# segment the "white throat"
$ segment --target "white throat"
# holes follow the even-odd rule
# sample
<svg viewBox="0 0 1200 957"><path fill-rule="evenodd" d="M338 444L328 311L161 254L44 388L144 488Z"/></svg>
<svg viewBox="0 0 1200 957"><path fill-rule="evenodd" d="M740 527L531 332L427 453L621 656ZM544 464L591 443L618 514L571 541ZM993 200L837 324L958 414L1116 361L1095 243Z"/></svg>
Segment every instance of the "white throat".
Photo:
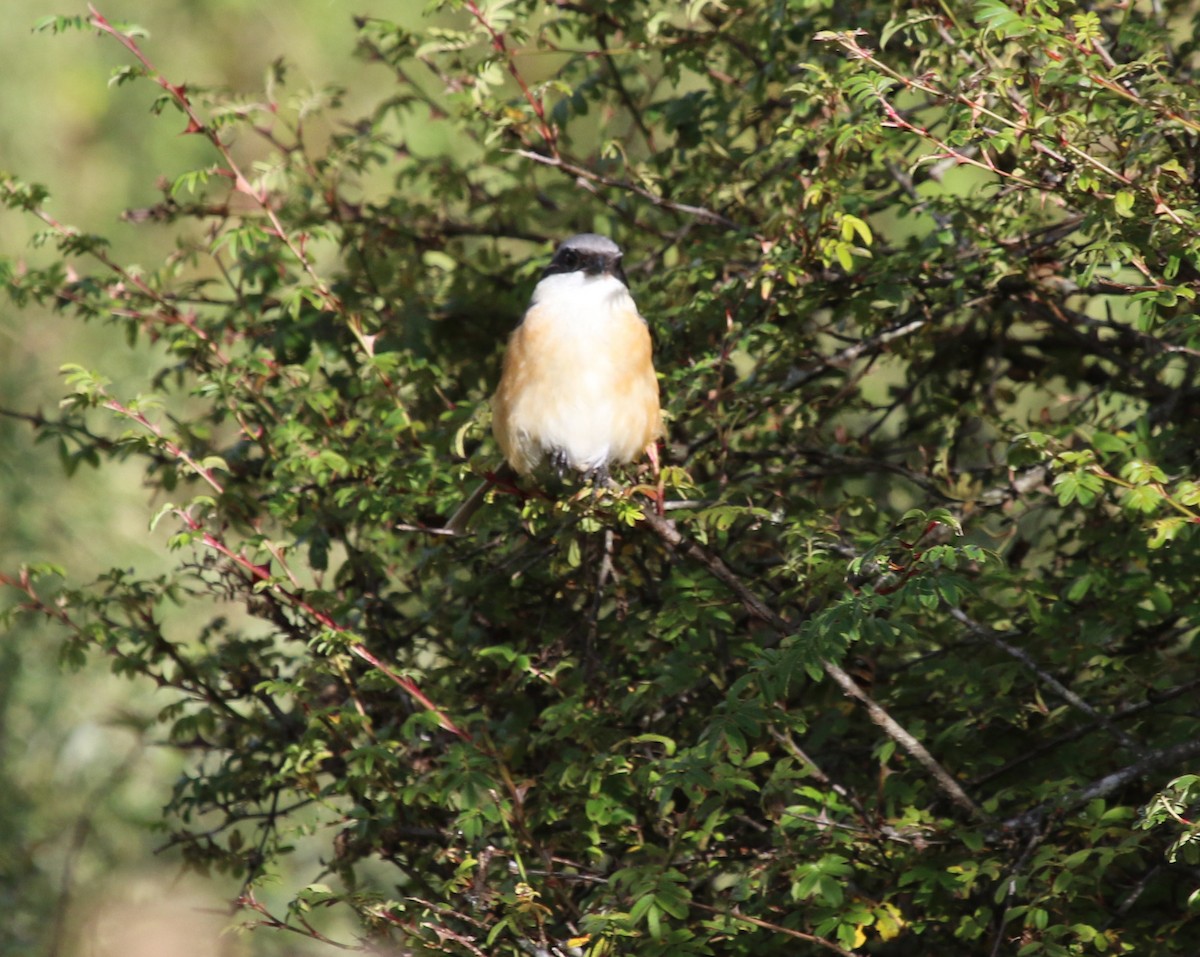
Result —
<svg viewBox="0 0 1200 957"><path fill-rule="evenodd" d="M589 275L580 270L569 273L557 273L543 278L534 289L531 304L544 307L565 318L583 313L604 313L614 309L635 309L628 289L620 280L611 275Z"/></svg>

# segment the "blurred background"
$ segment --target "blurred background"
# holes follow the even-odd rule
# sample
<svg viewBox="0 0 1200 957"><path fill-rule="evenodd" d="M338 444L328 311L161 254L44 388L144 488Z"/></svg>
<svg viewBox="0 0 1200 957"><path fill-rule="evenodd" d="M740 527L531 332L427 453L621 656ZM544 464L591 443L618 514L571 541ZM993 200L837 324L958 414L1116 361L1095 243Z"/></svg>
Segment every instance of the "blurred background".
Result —
<svg viewBox="0 0 1200 957"><path fill-rule="evenodd" d="M114 677L98 657L78 669L65 669L58 658L61 632L49 626L3 633L0 657L0 954L125 955L308 954L334 951L276 933L225 934L238 881L225 875L203 879L185 874L158 825L161 810L186 757L160 746L154 715L165 703L152 688ZM173 109L152 117L154 90L149 83L109 84L111 73L131 59L117 43L88 29L56 33L36 27L52 15L87 16L83 0L5 0L5 29L0 32L0 169L49 188L48 213L61 222L111 238L114 258L125 263L158 262L170 241L166 228L122 222L121 213L159 200L158 181L213 160L201 137L181 137L183 122ZM17 309L0 299L0 409L0 501L0 570L11 574L22 561L47 561L63 566L71 583L84 584L109 567L129 567L150 575L161 565L164 535L146 531L155 508L136 468L84 466L68 481L51 443L35 444L32 428L20 415L53 414L64 390L59 366L76 362L112 378L117 395L147 357L148 344L128 345L114 326L86 327L44 308ZM349 89L341 118L361 116L391 77L354 58L354 15L420 16L420 5L334 0L294 0L282 5L250 0L157 0L153 4L100 0L96 7L110 21L144 28L143 50L171 81L253 95L263 90L269 66L282 57L291 94L333 85ZM0 210L0 254L45 263L52 253L39 248L35 219Z"/></svg>

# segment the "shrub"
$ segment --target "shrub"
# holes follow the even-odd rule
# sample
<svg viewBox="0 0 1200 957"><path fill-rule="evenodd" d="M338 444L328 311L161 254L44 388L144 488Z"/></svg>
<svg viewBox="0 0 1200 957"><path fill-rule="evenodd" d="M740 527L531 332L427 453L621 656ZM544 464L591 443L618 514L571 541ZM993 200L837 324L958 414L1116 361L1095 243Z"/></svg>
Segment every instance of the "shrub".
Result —
<svg viewBox="0 0 1200 957"><path fill-rule="evenodd" d="M136 395L117 392L98 369L73 366L62 417L39 426L66 461L139 460L171 536L174 570L153 579L118 568L83 588L42 567L9 572L13 616L48 615L62 627L67 658L104 653L118 671L175 691L160 717L174 745L196 755L167 806L171 843L192 867L239 877L242 908L262 922L326 939L328 911L351 911L371 946L457 954L1194 953L1193 873L1163 855L1191 813L1179 781L1138 828L1139 809L1195 763L1199 388L1196 44L1186 5L1095 7L979 0L971 6L793 3L435 3L418 31L363 17L358 50L387 76L374 111L349 121L334 94L285 94L282 73L255 99L196 90L152 64L140 41L95 13L86 22L128 51L123 79L158 84L162 119L211 144L211 164L177 177L143 218L171 224L178 242L154 269L135 270L110 254L104 239L48 220L41 188L7 178L6 205L44 220L57 254L49 264L2 268L13 301L48 303L161 344L163 359ZM652 477L630 468L617 491L495 495L465 538L435 531L496 459L485 412L501 349L555 240L586 229L620 241L635 296L653 328L668 426L660 516ZM302 842L322 861L276 913L256 897Z"/></svg>

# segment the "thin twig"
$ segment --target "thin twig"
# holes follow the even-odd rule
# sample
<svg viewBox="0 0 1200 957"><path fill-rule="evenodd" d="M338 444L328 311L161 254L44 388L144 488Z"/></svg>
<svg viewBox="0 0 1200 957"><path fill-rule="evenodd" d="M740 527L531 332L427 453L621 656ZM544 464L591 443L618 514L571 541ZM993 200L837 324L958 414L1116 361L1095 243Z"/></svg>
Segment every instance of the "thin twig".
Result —
<svg viewBox="0 0 1200 957"><path fill-rule="evenodd" d="M301 926L297 926L275 916L255 898L252 892L246 892L237 899L237 904L246 909L251 910L261 915L263 919L255 922L261 925L301 935L341 950L359 950L357 946L342 943L324 935L301 916L296 917Z"/></svg>
<svg viewBox="0 0 1200 957"><path fill-rule="evenodd" d="M625 84L618 67L611 53L603 27L598 22L596 33L597 42L604 54L601 59L612 76L614 87L652 155L658 154L659 150L653 133L646 124L642 114Z"/></svg>
<svg viewBox="0 0 1200 957"><path fill-rule="evenodd" d="M864 825L863 830L874 835L878 830L873 824L864 806L857 796L847 788L834 780L795 742L790 733L774 728L769 728L768 733L813 775L820 783L829 788L852 806Z"/></svg>
<svg viewBox="0 0 1200 957"><path fill-rule="evenodd" d="M774 923L741 914L734 909L725 910L692 901L690 906L721 916L790 937L812 943L845 957L857 957L856 952L846 950L835 943L825 938L803 932Z"/></svg>
<svg viewBox="0 0 1200 957"><path fill-rule="evenodd" d="M329 614L315 607L298 592L290 590L274 579L268 566L259 565L232 549L211 532L204 530L203 525L187 511L176 508L175 513L191 531L200 533L203 544L229 559L258 582L265 583L267 591L287 604L301 611L329 630L344 637L350 635L349 630L335 621ZM371 653L361 641L351 640L348 647L352 654L370 664L436 717L441 727L467 742L471 742L471 737L451 720L448 715L429 699L412 679L395 673Z"/></svg>
<svg viewBox="0 0 1200 957"><path fill-rule="evenodd" d="M689 215L711 224L721 225L731 229L742 229L741 225L722 215L706 208L673 201L633 183L615 180L564 160L560 157L547 155L528 150L519 149L511 151L515 154L547 166L560 169L564 172L592 183L611 188L633 193L658 207Z"/></svg>
<svg viewBox="0 0 1200 957"><path fill-rule="evenodd" d="M532 93L517 67L512 53L508 48L505 34L494 27L474 0L465 0L464 5L467 10L488 33L494 50L503 58L506 68L521 90L524 97L534 111L539 123L539 132L549 148L557 155L557 149L555 132L548 119L543 101Z"/></svg>
<svg viewBox="0 0 1200 957"><path fill-rule="evenodd" d="M849 696L863 704L872 720L922 766L954 804L974 818L982 819L986 816L967 795L955 779L932 755L919 740L910 733L856 683L853 678L838 665L823 659L821 665L826 674ZM674 522L656 514L647 507L643 520L668 546L697 561L734 592L745 608L783 637L794 634L797 623L786 619L776 612L744 583L720 558L683 536Z"/></svg>
<svg viewBox="0 0 1200 957"><path fill-rule="evenodd" d="M1039 666L1027 652L1009 643L997 632L972 619L959 607L949 607L950 616L965 625L974 635L987 641L1000 650L1019 661L1066 702L1096 722L1113 736L1125 747L1134 751L1142 751L1141 745L1126 732L1117 727L1105 716Z"/></svg>
<svg viewBox="0 0 1200 957"><path fill-rule="evenodd" d="M1007 880L1007 891L1004 901L1004 908L998 918L998 923L991 951L991 957L998 957L1004 937L1004 928L1008 921L1013 899L1016 895L1017 877L1036 849L1046 836L1044 831L1040 830L1030 836L1020 856L1009 872Z"/></svg>
<svg viewBox="0 0 1200 957"><path fill-rule="evenodd" d="M810 366L792 372L783 383L780 392L794 390L831 369L847 366L869 352L873 354L891 342L913 334L927 325L927 320L922 318L907 321L856 342Z"/></svg>
<svg viewBox="0 0 1200 957"><path fill-rule="evenodd" d="M1095 798L1106 796L1119 788L1160 768L1181 763L1200 755L1200 738L1151 752L1137 762L1105 775L1067 795L1043 803L1003 822L1002 828L1019 831L1039 826L1046 816L1053 812L1065 813L1083 805Z"/></svg>
<svg viewBox="0 0 1200 957"><path fill-rule="evenodd" d="M988 772L980 775L970 781L970 786L976 789L993 780L1011 772L1021 766L1061 747L1095 732L1099 726L1094 724L1090 724L1077 727L1037 746L1023 751L1019 756ZM1173 699L1189 693L1200 686L1200 678L1183 683L1160 694L1150 700L1143 701L1115 712L1110 716L1110 720L1124 720Z"/></svg>

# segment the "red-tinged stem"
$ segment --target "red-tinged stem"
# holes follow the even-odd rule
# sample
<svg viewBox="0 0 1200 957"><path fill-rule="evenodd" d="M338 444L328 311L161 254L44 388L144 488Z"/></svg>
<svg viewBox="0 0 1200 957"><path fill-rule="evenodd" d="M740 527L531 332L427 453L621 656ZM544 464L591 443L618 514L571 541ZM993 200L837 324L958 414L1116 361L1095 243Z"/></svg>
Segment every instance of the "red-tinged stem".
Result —
<svg viewBox="0 0 1200 957"><path fill-rule="evenodd" d="M185 85L170 83L144 54L132 37L117 30L93 5L89 4L92 25L115 39L131 53L144 67L150 79L170 94L190 121L187 132L203 134L218 151L227 165L229 175L233 178L237 191L251 197L268 218L275 234L285 244L313 282L317 290L332 311L341 311L340 304L328 286L317 274L308 258L287 233L270 203L265 188L255 189L242 172L226 144L211 127L205 124L188 97Z"/></svg>
<svg viewBox="0 0 1200 957"><path fill-rule="evenodd" d="M271 591L287 603L299 609L323 626L338 634L346 634L348 630L339 624L327 613L318 609L295 592L290 591L277 582L272 581L269 567L256 564L241 554L233 551L211 532L205 531L197 520L183 510L176 510L179 517L194 531L201 531L203 543L235 563L256 579L268 583ZM350 651L386 676L423 707L433 713L442 727L468 743L472 743L470 736L453 722L419 687L412 679L394 672L368 650L363 643L355 641L350 644Z"/></svg>
<svg viewBox="0 0 1200 957"><path fill-rule="evenodd" d="M90 247L88 254L119 277L120 281L137 290L159 306L164 322L183 324L200 339L208 344L219 363L223 366L228 365L229 361L216 342L196 323L194 315L184 313L149 286L142 277L125 269L106 254L102 249ZM39 206L29 211L61 237L77 236L77 230L62 223ZM139 310L113 310L114 315L142 320L149 328L150 316ZM78 303L81 299L63 288L57 294L65 300ZM4 184L6 192L12 193L12 187Z"/></svg>
<svg viewBox="0 0 1200 957"><path fill-rule="evenodd" d="M219 494L224 493L224 488L216 479L210 470L204 467L182 448L164 436L163 431L143 414L130 409L117 400L110 398L104 403L104 407L132 419L160 440L170 455L183 462Z"/></svg>
<svg viewBox="0 0 1200 957"><path fill-rule="evenodd" d="M1023 123L1018 123L993 111L983 103L970 97L941 88L920 78L909 77L876 58L872 51L864 47L850 34L841 34L834 39L853 56L863 60L900 83L908 89L917 90L940 99L955 102L972 109L976 114L983 115L1020 133L1030 135L1033 142L1032 131ZM991 165L975 161L949 146L927 131L919 129L901 119L900 127L929 139L956 159L998 173L1024 186L1037 188L1036 184L1010 173L1005 173ZM1133 180L1068 142L1060 141L1062 149L1127 186L1135 186ZM876 94L891 117L895 110L889 111L884 96Z"/></svg>
<svg viewBox="0 0 1200 957"><path fill-rule="evenodd" d="M509 73L514 78L539 121L539 131L553 155L558 156L556 137L547 119L544 104L540 98L534 96L517 69L513 56L508 49L504 34L496 29L487 19L474 0L466 0L465 7L485 29L490 36L493 48L502 56Z"/></svg>
<svg viewBox="0 0 1200 957"><path fill-rule="evenodd" d="M469 735L461 729L423 693L411 679L395 673L371 653L362 643L356 642L350 646L351 652L374 667L403 689L413 698L437 717L442 727L468 743L472 741Z"/></svg>
<svg viewBox="0 0 1200 957"><path fill-rule="evenodd" d="M360 317L348 313L327 282L320 277L300 241L288 234L271 203L266 187L254 188L234 158L229 147L211 126L206 124L189 99L185 84L173 84L159 71L130 36L116 29L93 5L89 3L90 23L100 31L114 38L141 63L150 79L169 94L188 118L187 132L203 134L220 155L226 167L221 173L233 180L235 190L251 198L270 222L271 231L285 246L311 281L325 308L343 317L356 341L368 356L374 355L372 339L364 334ZM393 382L381 371L380 378L399 406L400 402ZM545 122L544 113L535 103L542 121L543 135L548 135L549 129ZM535 102L522 82L531 103ZM516 72L510 60L510 70ZM482 14L476 12L483 23Z"/></svg>
<svg viewBox="0 0 1200 957"><path fill-rule="evenodd" d="M199 521L184 509L176 509L175 514L193 531L201 532L203 544L221 554L249 573L256 580L268 583L272 592L294 607L298 608L323 626L340 635L348 631L336 622L329 614L318 609L295 592L272 580L270 566L256 564L242 554L231 549L212 533L204 529ZM359 641L351 645L351 652L379 670L425 708L435 714L442 727L466 741L471 741L470 737L427 697L411 679L397 674L385 666ZM162 431L142 414L126 407L116 400L110 399L104 404L109 408L133 419L161 440L169 453L187 464L219 493L223 492L223 488L212 475L179 446L164 437Z"/></svg>

